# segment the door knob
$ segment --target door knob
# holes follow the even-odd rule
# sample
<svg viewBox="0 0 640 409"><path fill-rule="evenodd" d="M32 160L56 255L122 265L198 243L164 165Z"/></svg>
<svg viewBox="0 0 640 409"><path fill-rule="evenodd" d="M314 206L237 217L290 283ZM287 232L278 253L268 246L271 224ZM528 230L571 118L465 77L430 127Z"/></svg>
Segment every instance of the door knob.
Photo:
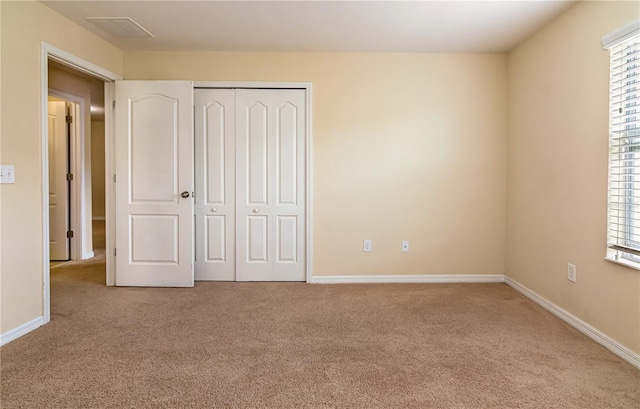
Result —
<svg viewBox="0 0 640 409"><path fill-rule="evenodd" d="M185 191L183 192L182 192L180 196L183 198L189 198L190 195L189 192Z"/></svg>
<svg viewBox="0 0 640 409"><path fill-rule="evenodd" d="M212 207L211 212L217 212L217 208L213 208Z"/></svg>
<svg viewBox="0 0 640 409"><path fill-rule="evenodd" d="M260 209L257 208L253 209L254 214L255 213L258 213L260 211L258 210Z"/></svg>

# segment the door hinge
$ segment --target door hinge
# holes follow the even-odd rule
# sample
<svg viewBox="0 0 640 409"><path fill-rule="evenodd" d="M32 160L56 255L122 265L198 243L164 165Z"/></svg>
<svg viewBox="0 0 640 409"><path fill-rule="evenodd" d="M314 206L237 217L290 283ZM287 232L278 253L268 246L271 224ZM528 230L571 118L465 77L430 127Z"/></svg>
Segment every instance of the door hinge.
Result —
<svg viewBox="0 0 640 409"><path fill-rule="evenodd" d="M68 115L65 117L66 123L72 123L73 120L71 115Z"/></svg>
<svg viewBox="0 0 640 409"><path fill-rule="evenodd" d="M117 250L118 249L114 248L114 256L118 255L117 254Z"/></svg>
<svg viewBox="0 0 640 409"><path fill-rule="evenodd" d="M71 229L70 231L67 231L67 238L72 238L74 237L74 233Z"/></svg>
<svg viewBox="0 0 640 409"><path fill-rule="evenodd" d="M114 173L113 178L113 183L116 183L116 176Z"/></svg>
<svg viewBox="0 0 640 409"><path fill-rule="evenodd" d="M72 173L68 173L66 176L66 180L69 181L73 181L73 175Z"/></svg>
<svg viewBox="0 0 640 409"><path fill-rule="evenodd" d="M113 99L112 104L113 109L117 108L116 107L116 101L114 100Z"/></svg>

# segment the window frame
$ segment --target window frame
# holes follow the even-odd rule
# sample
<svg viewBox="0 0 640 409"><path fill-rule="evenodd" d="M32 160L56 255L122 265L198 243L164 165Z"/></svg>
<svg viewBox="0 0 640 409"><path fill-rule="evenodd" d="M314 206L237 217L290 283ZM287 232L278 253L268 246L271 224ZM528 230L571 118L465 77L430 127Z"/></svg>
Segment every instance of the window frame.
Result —
<svg viewBox="0 0 640 409"><path fill-rule="evenodd" d="M616 48L630 40L640 42L640 19L619 29L607 35L602 38L603 48L610 50L609 103L608 144L609 150L608 171L607 216L607 251L605 259L640 271L640 235L629 232L640 227L640 223L634 223L634 218L630 213L633 206L640 207L640 203L634 203L634 191L640 191L640 177L635 177L634 169L640 169L640 147L631 145L640 144L640 129L637 125L638 120L634 117L632 121L634 126L625 125L624 130L637 130L630 135L626 133L621 137L618 127L622 128L622 122L615 124L614 119L637 113L640 117L640 102L632 112L623 113L622 100L614 101L614 92L617 82L622 80L622 74L614 72L615 66L613 56L617 52ZM634 76L640 74L640 58L636 57L638 62L630 68L635 69ZM640 79L634 79L631 84L638 83L631 92L640 92ZM623 166L616 167L621 171L619 180L612 173L616 164ZM614 113L618 108L620 116ZM611 243L609 239L614 239L616 243ZM620 63L619 67L629 63ZM615 80L616 75L620 75L619 79ZM620 212L625 215L620 218ZM622 87L631 85L627 83ZM626 140L625 142L616 142Z"/></svg>

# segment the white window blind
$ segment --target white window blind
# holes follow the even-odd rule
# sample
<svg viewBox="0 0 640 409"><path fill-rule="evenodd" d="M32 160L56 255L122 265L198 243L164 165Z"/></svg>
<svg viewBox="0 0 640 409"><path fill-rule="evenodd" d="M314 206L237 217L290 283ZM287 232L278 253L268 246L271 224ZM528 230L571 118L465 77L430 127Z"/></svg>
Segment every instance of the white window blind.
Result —
<svg viewBox="0 0 640 409"><path fill-rule="evenodd" d="M610 102L609 137L609 172L608 247L615 252L615 259L621 257L640 262L640 67L640 34L635 34L610 47Z"/></svg>

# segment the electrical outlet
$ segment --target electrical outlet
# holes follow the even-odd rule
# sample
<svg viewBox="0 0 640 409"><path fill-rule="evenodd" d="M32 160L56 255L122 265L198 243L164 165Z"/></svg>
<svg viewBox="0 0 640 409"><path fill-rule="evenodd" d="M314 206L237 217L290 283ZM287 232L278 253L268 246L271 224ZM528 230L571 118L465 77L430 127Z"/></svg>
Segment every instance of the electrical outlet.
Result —
<svg viewBox="0 0 640 409"><path fill-rule="evenodd" d="M409 241L402 241L402 252L409 252Z"/></svg>
<svg viewBox="0 0 640 409"><path fill-rule="evenodd" d="M0 165L0 183L6 184L15 183L14 166L12 165Z"/></svg>
<svg viewBox="0 0 640 409"><path fill-rule="evenodd" d="M569 263L567 266L567 279L572 282L576 282L576 266L572 264Z"/></svg>
<svg viewBox="0 0 640 409"><path fill-rule="evenodd" d="M371 240L365 239L363 242L363 251L366 252L371 252L372 248L372 242Z"/></svg>

